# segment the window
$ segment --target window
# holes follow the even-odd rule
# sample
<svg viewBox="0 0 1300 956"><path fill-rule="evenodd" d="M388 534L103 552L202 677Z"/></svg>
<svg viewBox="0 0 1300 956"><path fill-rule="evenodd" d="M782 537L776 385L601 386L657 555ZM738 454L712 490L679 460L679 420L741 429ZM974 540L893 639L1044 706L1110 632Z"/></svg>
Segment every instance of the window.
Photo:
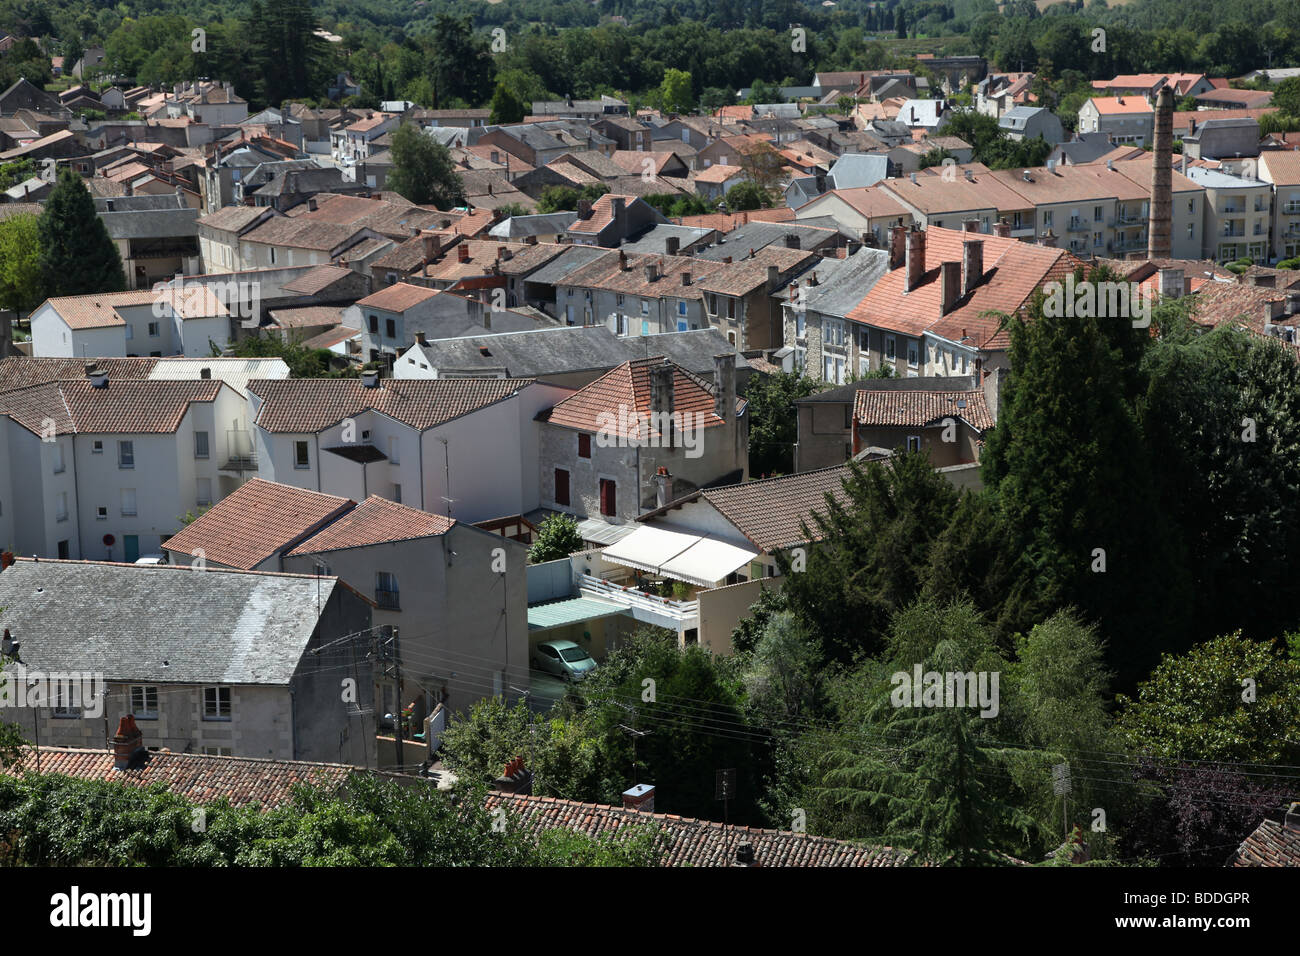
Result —
<svg viewBox="0 0 1300 956"><path fill-rule="evenodd" d="M395 436L390 436L388 442L389 461L393 464L400 464L400 440Z"/></svg>
<svg viewBox="0 0 1300 956"><path fill-rule="evenodd" d="M385 326L386 336L391 339L396 339L396 332L395 319L390 318L386 319Z"/></svg>
<svg viewBox="0 0 1300 956"><path fill-rule="evenodd" d="M295 469L306 469L310 468L310 461L308 443L307 441L295 441L294 445L295 453L294 465Z"/></svg>
<svg viewBox="0 0 1300 956"><path fill-rule="evenodd" d="M158 719L158 688L154 686L135 685L130 688L132 714L138 719Z"/></svg>
<svg viewBox="0 0 1300 956"><path fill-rule="evenodd" d="M160 337L160 323L155 321L156 322L149 322L147 328L149 337Z"/></svg>
<svg viewBox="0 0 1300 956"><path fill-rule="evenodd" d="M119 463L119 469L134 469L134 452L133 441L129 440L118 441Z"/></svg>
<svg viewBox="0 0 1300 956"><path fill-rule="evenodd" d="M649 304L648 300L641 299L640 304L641 314L645 316L649 315Z"/></svg>
<svg viewBox="0 0 1300 956"><path fill-rule="evenodd" d="M555 490L554 499L557 505L566 506L570 506L570 496L569 473L566 469L557 468L555 471Z"/></svg>
<svg viewBox="0 0 1300 956"><path fill-rule="evenodd" d="M641 332L642 336L650 334L650 323L644 319L641 324Z"/></svg>
<svg viewBox="0 0 1300 956"><path fill-rule="evenodd" d="M65 539L57 542L57 557L61 560L67 560L70 556L70 545L69 541Z"/></svg>
<svg viewBox="0 0 1300 956"><path fill-rule="evenodd" d="M885 336L885 356L886 360L893 361L896 357L896 353L895 338L892 336Z"/></svg>
<svg viewBox="0 0 1300 956"><path fill-rule="evenodd" d="M56 498L56 521L62 522L68 520L68 501L66 492L59 492Z"/></svg>
<svg viewBox="0 0 1300 956"><path fill-rule="evenodd" d="M1103 207L1099 205L1094 207L1093 214L1093 222L1099 223L1103 221L1104 217Z"/></svg>
<svg viewBox="0 0 1300 956"><path fill-rule="evenodd" d="M103 454L103 440L94 440L92 443L92 454Z"/></svg>
<svg viewBox="0 0 1300 956"><path fill-rule="evenodd" d="M198 478L196 482L196 504L201 507L212 505L212 487L210 478Z"/></svg>
<svg viewBox="0 0 1300 956"><path fill-rule="evenodd" d="M919 362L919 354L916 342L908 342L908 366L914 368L918 366Z"/></svg>
<svg viewBox="0 0 1300 956"><path fill-rule="evenodd" d="M800 312L795 315L796 337L802 339L806 337L806 313Z"/></svg>
<svg viewBox="0 0 1300 956"><path fill-rule="evenodd" d="M229 721L232 715L231 698L231 689L227 687L205 687L203 693L204 708L203 713L203 720Z"/></svg>
<svg viewBox="0 0 1300 956"><path fill-rule="evenodd" d="M125 327L125 338L128 340L132 340L134 337L133 331L133 327L128 323Z"/></svg>
<svg viewBox="0 0 1300 956"><path fill-rule="evenodd" d="M616 516L617 512L616 503L616 482L609 479L600 479L599 485L601 514L607 516Z"/></svg>
<svg viewBox="0 0 1300 956"><path fill-rule="evenodd" d="M379 328L378 321L378 317L372 314L368 317L369 325L369 329L372 334L377 334Z"/></svg>
<svg viewBox="0 0 1300 956"><path fill-rule="evenodd" d="M106 520L108 516L108 510L107 506L99 506L96 510L96 516L97 520Z"/></svg>
<svg viewBox="0 0 1300 956"><path fill-rule="evenodd" d="M909 452L920 451L921 449L921 440L920 436L908 436L907 441L907 448Z"/></svg>
<svg viewBox="0 0 1300 956"><path fill-rule="evenodd" d="M223 746L208 746L204 745L201 752L205 755L224 757L233 756L232 748Z"/></svg>
<svg viewBox="0 0 1300 956"><path fill-rule="evenodd" d="M63 446L56 441L53 445L52 449L53 459L53 473L57 474L62 473L65 469L65 459Z"/></svg>
<svg viewBox="0 0 1300 956"><path fill-rule="evenodd" d="M392 500L396 503L402 503L402 486L398 483L394 483L394 488Z"/></svg>
<svg viewBox="0 0 1300 956"><path fill-rule="evenodd" d="M55 684L52 706L52 716L56 718L79 718L81 714L81 708L74 705L74 687L78 697L81 687L58 680Z"/></svg>
<svg viewBox="0 0 1300 956"><path fill-rule="evenodd" d="M616 304L620 306L624 305L625 298L623 294L616 294Z"/></svg>
<svg viewBox="0 0 1300 956"><path fill-rule="evenodd" d="M579 433L577 437L578 443L578 457L587 459L591 459L591 438L590 434Z"/></svg>
<svg viewBox="0 0 1300 956"><path fill-rule="evenodd" d="M1051 228L1053 224L1053 212L1049 210L1044 212L1044 224L1045 228Z"/></svg>
<svg viewBox="0 0 1300 956"><path fill-rule="evenodd" d="M398 582L396 575L390 572L376 572L376 602L382 608L400 610L400 604Z"/></svg>
<svg viewBox="0 0 1300 956"><path fill-rule="evenodd" d="M687 316L687 305L685 301L679 301L677 306L678 316Z"/></svg>
<svg viewBox="0 0 1300 956"><path fill-rule="evenodd" d="M195 431L195 459L209 459L209 434L205 431Z"/></svg>
<svg viewBox="0 0 1300 956"><path fill-rule="evenodd" d="M619 314L616 318L616 334L620 336L626 336L628 333L628 325L626 316Z"/></svg>
<svg viewBox="0 0 1300 956"><path fill-rule="evenodd" d="M136 490L131 488L123 488L121 491L121 514L125 516L135 516L137 513L137 507Z"/></svg>

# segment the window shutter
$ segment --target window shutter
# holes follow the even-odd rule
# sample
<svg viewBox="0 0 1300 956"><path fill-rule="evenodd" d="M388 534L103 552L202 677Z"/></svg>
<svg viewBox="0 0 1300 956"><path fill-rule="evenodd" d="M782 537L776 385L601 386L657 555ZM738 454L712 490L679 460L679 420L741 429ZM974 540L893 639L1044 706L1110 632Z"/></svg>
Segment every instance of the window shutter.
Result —
<svg viewBox="0 0 1300 956"><path fill-rule="evenodd" d="M555 500L557 504L567 506L570 504L569 471L557 468L555 471Z"/></svg>

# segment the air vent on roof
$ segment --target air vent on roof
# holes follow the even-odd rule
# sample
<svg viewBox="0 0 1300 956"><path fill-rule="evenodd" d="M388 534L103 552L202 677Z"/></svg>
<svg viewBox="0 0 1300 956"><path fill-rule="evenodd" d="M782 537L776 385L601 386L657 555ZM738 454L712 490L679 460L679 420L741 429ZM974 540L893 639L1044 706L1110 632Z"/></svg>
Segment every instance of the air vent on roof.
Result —
<svg viewBox="0 0 1300 956"><path fill-rule="evenodd" d="M492 353L490 351L488 347L484 346L480 346L479 349L481 355L486 357L490 357Z"/></svg>

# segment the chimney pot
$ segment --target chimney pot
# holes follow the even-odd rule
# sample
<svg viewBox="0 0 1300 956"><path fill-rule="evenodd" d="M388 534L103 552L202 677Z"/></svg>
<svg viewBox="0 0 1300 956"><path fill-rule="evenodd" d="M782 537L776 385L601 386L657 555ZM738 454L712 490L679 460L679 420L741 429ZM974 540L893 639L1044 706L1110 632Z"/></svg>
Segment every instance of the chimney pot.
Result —
<svg viewBox="0 0 1300 956"><path fill-rule="evenodd" d="M136 763L142 753L147 753L143 745L143 736L136 723L133 715L127 714L120 718L116 733L112 739L115 769L121 771L127 770Z"/></svg>
<svg viewBox="0 0 1300 956"><path fill-rule="evenodd" d="M909 292L918 287L926 270L925 231L913 227L906 235L906 279L904 292Z"/></svg>

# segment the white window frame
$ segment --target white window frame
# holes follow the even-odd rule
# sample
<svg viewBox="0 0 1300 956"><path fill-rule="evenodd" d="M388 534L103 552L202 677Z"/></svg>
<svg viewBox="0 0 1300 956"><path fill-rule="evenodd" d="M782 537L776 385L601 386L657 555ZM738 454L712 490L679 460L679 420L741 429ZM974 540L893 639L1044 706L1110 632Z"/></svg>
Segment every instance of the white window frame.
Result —
<svg viewBox="0 0 1300 956"><path fill-rule="evenodd" d="M233 718L233 696L231 687L219 685L204 686L202 690L202 720L208 721L230 722Z"/></svg>
<svg viewBox="0 0 1300 956"><path fill-rule="evenodd" d="M129 690L131 710L132 715L138 719L155 720L159 718L159 688L155 685L132 685ZM150 705L150 698L152 698L152 709Z"/></svg>

